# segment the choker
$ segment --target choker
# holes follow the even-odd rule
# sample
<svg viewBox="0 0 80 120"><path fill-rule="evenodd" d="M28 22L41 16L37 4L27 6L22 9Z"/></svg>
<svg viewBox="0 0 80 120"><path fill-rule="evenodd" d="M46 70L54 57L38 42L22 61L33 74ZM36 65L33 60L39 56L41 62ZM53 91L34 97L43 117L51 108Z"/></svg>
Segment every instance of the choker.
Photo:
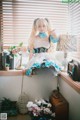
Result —
<svg viewBox="0 0 80 120"><path fill-rule="evenodd" d="M40 38L46 38L47 36L48 35L44 32L40 32L39 35Z"/></svg>

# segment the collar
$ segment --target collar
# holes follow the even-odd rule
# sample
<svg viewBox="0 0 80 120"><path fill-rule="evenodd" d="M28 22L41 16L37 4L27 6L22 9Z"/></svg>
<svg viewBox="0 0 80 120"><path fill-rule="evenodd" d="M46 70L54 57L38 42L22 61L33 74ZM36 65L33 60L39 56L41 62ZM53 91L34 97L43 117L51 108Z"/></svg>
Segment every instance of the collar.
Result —
<svg viewBox="0 0 80 120"><path fill-rule="evenodd" d="M40 38L46 38L47 36L48 35L44 32L40 32L39 35Z"/></svg>

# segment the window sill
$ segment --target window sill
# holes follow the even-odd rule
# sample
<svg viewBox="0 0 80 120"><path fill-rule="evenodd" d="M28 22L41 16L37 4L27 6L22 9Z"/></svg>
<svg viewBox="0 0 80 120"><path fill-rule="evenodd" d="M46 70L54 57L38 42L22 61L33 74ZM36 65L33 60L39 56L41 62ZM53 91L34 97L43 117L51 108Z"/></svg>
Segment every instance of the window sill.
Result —
<svg viewBox="0 0 80 120"><path fill-rule="evenodd" d="M74 89L80 94L80 82L76 81L73 81L66 72L61 72L60 75L61 78L66 82Z"/></svg>
<svg viewBox="0 0 80 120"><path fill-rule="evenodd" d="M0 76L19 76L23 75L23 70L11 70L7 71L3 70L5 71L0 71Z"/></svg>

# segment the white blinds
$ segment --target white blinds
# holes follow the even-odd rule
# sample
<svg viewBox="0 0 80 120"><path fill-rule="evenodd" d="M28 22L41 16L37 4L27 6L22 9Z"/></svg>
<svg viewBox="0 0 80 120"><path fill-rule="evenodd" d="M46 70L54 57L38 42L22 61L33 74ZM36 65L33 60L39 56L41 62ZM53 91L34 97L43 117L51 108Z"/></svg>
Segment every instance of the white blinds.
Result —
<svg viewBox="0 0 80 120"><path fill-rule="evenodd" d="M69 6L70 19L71 23L71 34L76 35L77 35L77 51L78 49L77 53L74 53L70 55L74 58L79 58L80 59L79 55L80 57L80 2L76 2L78 3L70 3Z"/></svg>
<svg viewBox="0 0 80 120"><path fill-rule="evenodd" d="M69 6L69 10L71 23L71 34L76 35L80 35L80 2L76 2L78 3L70 3Z"/></svg>
<svg viewBox="0 0 80 120"><path fill-rule="evenodd" d="M2 39L4 43L5 44L7 45L12 44L16 44L22 42L24 42L26 44L28 43L28 39L31 31L32 25L33 22L35 18L40 18L38 17L44 18L48 18L50 21L53 28L54 29L55 29L57 33L67 33L68 31L68 4L66 3L62 3L62 1L46 0L2 0L2 7L0 7L2 9L1 26L2 30L1 28Z"/></svg>

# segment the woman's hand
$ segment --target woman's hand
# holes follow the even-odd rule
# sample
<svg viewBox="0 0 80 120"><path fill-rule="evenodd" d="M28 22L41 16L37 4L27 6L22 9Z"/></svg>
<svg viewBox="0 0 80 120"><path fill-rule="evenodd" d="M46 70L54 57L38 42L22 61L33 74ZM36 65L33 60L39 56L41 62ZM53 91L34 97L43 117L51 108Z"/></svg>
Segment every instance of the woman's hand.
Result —
<svg viewBox="0 0 80 120"><path fill-rule="evenodd" d="M55 30L51 30L50 32L49 30L49 35L51 35L55 38L57 38L57 36L55 32Z"/></svg>

